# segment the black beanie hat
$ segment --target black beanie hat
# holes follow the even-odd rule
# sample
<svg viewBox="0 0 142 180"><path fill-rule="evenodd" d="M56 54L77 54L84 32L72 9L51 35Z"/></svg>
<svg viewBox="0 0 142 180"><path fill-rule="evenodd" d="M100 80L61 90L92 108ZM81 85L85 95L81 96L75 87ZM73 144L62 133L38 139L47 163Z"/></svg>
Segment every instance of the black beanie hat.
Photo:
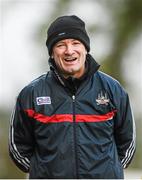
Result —
<svg viewBox="0 0 142 180"><path fill-rule="evenodd" d="M52 49L55 43L56 43L61 40L66 39L72 38L75 39L80 40L85 46L88 52L90 51L90 40L85 29L85 24L81 19L74 15L70 16L62 16L57 18L50 26L47 33L47 38L46 45L48 49L49 55L53 54L52 53Z"/></svg>

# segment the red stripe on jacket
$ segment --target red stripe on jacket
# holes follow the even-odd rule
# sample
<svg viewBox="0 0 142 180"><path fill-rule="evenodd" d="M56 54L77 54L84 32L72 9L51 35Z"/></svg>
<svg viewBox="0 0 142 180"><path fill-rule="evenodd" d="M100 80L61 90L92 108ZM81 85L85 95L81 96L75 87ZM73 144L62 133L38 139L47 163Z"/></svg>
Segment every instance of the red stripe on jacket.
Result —
<svg viewBox="0 0 142 180"><path fill-rule="evenodd" d="M73 122L73 115L71 114L56 114L51 116L47 116L43 114L38 113L31 109L28 109L24 111L28 114L28 116L40 122L45 123L54 123L69 122ZM113 118L116 112L116 110L109 112L105 114L97 115L93 114L92 116L92 114L88 115L84 115L76 114L75 117L76 117L75 120L77 122L101 122L109 120Z"/></svg>

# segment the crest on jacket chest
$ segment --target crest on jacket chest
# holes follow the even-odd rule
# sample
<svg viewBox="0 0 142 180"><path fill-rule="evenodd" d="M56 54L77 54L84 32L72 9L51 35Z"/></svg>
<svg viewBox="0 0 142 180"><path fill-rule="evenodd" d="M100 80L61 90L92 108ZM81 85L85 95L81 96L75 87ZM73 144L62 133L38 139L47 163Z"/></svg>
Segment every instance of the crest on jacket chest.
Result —
<svg viewBox="0 0 142 180"><path fill-rule="evenodd" d="M106 92L101 91L98 95L97 100L96 98L97 105L108 105L108 104L110 101Z"/></svg>

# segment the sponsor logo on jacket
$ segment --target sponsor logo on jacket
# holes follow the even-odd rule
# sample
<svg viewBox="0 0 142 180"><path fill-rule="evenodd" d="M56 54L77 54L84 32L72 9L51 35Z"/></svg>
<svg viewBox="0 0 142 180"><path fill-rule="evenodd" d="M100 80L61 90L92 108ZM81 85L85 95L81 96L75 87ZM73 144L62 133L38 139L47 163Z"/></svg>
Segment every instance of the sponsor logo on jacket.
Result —
<svg viewBox="0 0 142 180"><path fill-rule="evenodd" d="M50 104L51 104L51 98L48 96L43 96L41 97L37 97L36 99L37 105Z"/></svg>

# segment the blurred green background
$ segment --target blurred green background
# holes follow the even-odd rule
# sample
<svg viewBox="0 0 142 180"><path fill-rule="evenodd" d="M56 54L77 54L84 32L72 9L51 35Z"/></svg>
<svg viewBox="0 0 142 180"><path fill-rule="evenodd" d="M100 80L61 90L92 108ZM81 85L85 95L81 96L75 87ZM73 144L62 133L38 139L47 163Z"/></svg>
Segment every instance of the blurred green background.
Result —
<svg viewBox="0 0 142 180"><path fill-rule="evenodd" d="M121 82L129 94L135 117L137 132L137 150L134 158L128 169L129 172L136 172L135 178L142 169L142 158L141 154L142 148L142 130L142 112L141 108L142 98L142 0L59 0L0 0L0 21L1 25L0 30L0 37L1 41L0 52L0 82L1 86L0 91L0 178L7 179L25 178L27 176L19 170L13 163L9 157L8 152L8 133L10 116L15 103L15 99L18 93L25 85L38 76L48 70L48 54L45 45L47 28L52 21L58 16L69 14L76 14L86 22L86 27L91 40L91 53L94 57L101 65L101 70L109 74ZM139 178L142 177L140 173Z"/></svg>

